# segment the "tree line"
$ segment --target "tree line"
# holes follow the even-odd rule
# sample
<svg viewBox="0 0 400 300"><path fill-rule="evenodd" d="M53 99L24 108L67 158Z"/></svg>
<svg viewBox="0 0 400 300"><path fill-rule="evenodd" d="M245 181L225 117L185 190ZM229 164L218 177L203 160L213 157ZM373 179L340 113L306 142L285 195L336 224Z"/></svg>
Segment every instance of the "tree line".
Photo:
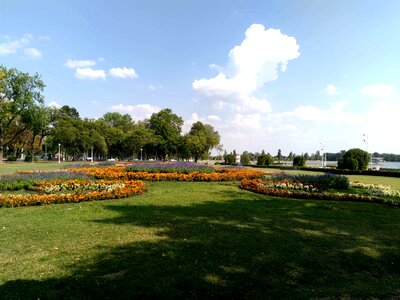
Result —
<svg viewBox="0 0 400 300"><path fill-rule="evenodd" d="M194 123L187 134L182 135L183 119L168 108L155 113L148 119L136 122L127 114L122 114L115 112L109 112L98 119L81 118L77 109L66 105L60 108L45 106L43 92L45 85L39 74L30 75L13 68L8 69L0 65L0 163L5 155L11 160L21 156L21 153L29 154L31 161L37 155L52 157L57 156L60 148L64 157L73 160L84 159L92 155L101 161L107 158L128 159L192 159L197 160L208 157L212 148L220 147L220 135L211 125L200 122Z"/></svg>

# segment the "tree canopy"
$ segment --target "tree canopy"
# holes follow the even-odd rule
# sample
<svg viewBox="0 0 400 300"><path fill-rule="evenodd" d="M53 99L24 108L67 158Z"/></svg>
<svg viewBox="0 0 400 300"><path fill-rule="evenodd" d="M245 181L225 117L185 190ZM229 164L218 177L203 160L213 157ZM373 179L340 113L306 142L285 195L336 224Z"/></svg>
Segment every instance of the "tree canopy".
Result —
<svg viewBox="0 0 400 300"><path fill-rule="evenodd" d="M46 111L44 107L44 100L43 91L45 86L39 74L30 75L30 74L21 72L14 68L8 69L1 65L0 68L0 157L2 162L4 147L11 147L15 144L21 141L21 137L25 137L32 144L32 148L34 144L35 136L43 130L46 124Z"/></svg>
<svg viewBox="0 0 400 300"><path fill-rule="evenodd" d="M194 123L189 133L182 135L183 119L168 108L152 114L150 118L142 121L135 122L130 115L116 112L108 112L98 119L81 118L76 108L65 105L60 108L44 106L43 90L45 86L38 74L31 75L21 72L14 68L9 69L0 65L0 158L3 158L4 146L7 151L8 156L15 158L22 153L30 153L33 162L35 154L57 154L59 145L63 156L73 160L86 159L92 151L97 159L115 158L124 159L192 159L196 161L201 158L206 158L212 148L219 146L220 137L217 131L210 125L199 122Z"/></svg>

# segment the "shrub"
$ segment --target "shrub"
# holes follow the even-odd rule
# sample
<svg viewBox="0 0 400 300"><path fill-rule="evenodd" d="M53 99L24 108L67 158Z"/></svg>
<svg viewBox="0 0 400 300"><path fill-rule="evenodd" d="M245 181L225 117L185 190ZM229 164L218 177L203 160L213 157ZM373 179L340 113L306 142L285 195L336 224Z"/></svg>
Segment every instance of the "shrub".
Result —
<svg viewBox="0 0 400 300"><path fill-rule="evenodd" d="M248 152L246 151L242 153L241 158L241 164L244 165L248 165L250 162L250 157Z"/></svg>
<svg viewBox="0 0 400 300"><path fill-rule="evenodd" d="M331 173L327 173L322 175L302 175L288 174L283 173L279 174L271 174L269 178L275 182L278 181L287 180L294 183L299 183L312 185L316 187L321 190L334 189L347 189L350 184L348 177L341 175L336 175Z"/></svg>
<svg viewBox="0 0 400 300"><path fill-rule="evenodd" d="M367 152L357 148L355 148L347 151L343 156L339 158L338 165L338 169L342 169L357 170L361 171L367 169L369 161L370 161L370 154Z"/></svg>
<svg viewBox="0 0 400 300"><path fill-rule="evenodd" d="M32 156L30 155L26 155L24 160L26 161L24 162L31 162L32 160ZM39 161L39 158L35 156L34 159L34 161Z"/></svg>
<svg viewBox="0 0 400 300"><path fill-rule="evenodd" d="M232 154L227 154L226 156L225 154L224 161L225 159L225 164L232 164L232 165L236 163L235 158L236 157Z"/></svg>
<svg viewBox="0 0 400 300"><path fill-rule="evenodd" d="M7 161L16 161L17 159L17 157L13 155L9 155L7 158Z"/></svg>
<svg viewBox="0 0 400 300"><path fill-rule="evenodd" d="M306 160L304 156L295 156L293 160L293 166L298 167L304 167L305 165Z"/></svg>
<svg viewBox="0 0 400 300"><path fill-rule="evenodd" d="M266 166L268 166L272 164L273 163L273 159L271 155L263 153L264 154L260 154L257 159L257 165Z"/></svg>

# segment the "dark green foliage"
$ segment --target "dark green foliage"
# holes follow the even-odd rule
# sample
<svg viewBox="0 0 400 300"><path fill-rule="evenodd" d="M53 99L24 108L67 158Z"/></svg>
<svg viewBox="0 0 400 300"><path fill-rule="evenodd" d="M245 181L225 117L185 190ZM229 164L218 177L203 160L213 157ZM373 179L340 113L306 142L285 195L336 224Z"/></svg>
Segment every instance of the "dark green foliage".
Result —
<svg viewBox="0 0 400 300"><path fill-rule="evenodd" d="M244 151L241 156L241 164L246 165L248 165L250 162L250 156L248 152L246 151Z"/></svg>
<svg viewBox="0 0 400 300"><path fill-rule="evenodd" d="M26 155L24 160L26 161L24 162L31 162L32 160L32 156L30 155ZM39 161L39 158L35 156L34 159L34 161Z"/></svg>
<svg viewBox="0 0 400 300"><path fill-rule="evenodd" d="M17 159L17 157L13 155L9 155L7 158L7 161L16 161Z"/></svg>
<svg viewBox="0 0 400 300"><path fill-rule="evenodd" d="M361 170L359 171L365 170L367 169L369 161L370 161L370 154L367 152L357 148L355 148L347 151L343 156L339 158L338 165L338 169Z"/></svg>
<svg viewBox="0 0 400 300"><path fill-rule="evenodd" d="M305 166L305 164L306 160L304 156L297 155L299 156L295 156L293 160L293 166L297 167L301 167Z"/></svg>
<svg viewBox="0 0 400 300"><path fill-rule="evenodd" d="M224 158L225 164L235 164L235 156L232 154L226 154Z"/></svg>
<svg viewBox="0 0 400 300"><path fill-rule="evenodd" d="M263 153L259 155L257 159L257 165L266 166L268 166L272 164L273 163L273 159L271 155Z"/></svg>
<svg viewBox="0 0 400 300"><path fill-rule="evenodd" d="M281 173L282 174L275 174L271 175L271 179L275 181L279 181L285 179L291 182L299 182L305 184L309 184L314 186L321 190L334 189L348 189L350 182L347 176L340 175L336 175L331 173L327 173L322 175L301 175Z"/></svg>

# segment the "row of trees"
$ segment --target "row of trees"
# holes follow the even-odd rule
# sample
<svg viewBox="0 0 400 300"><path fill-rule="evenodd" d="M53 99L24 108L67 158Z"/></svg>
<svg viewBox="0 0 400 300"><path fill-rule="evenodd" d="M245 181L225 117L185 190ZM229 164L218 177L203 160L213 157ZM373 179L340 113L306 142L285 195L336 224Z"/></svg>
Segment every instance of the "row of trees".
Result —
<svg viewBox="0 0 400 300"><path fill-rule="evenodd" d="M65 106L58 108L44 106L43 90L45 86L38 73L32 76L12 68L10 70L0 65L0 158L4 157L4 150L9 158L18 157L22 152L29 153L33 162L35 154L56 156L60 146L64 156L73 160L84 159L93 152L95 157L102 159L111 157L121 159L146 158L161 159L187 159L192 158L196 161L201 158L208 157L210 149L220 147L220 137L217 131L210 125L199 122L194 123L188 134L182 135L183 119L175 114L169 109L164 109L144 121L134 122L128 114L108 113L98 119L81 118L78 111L74 107Z"/></svg>

